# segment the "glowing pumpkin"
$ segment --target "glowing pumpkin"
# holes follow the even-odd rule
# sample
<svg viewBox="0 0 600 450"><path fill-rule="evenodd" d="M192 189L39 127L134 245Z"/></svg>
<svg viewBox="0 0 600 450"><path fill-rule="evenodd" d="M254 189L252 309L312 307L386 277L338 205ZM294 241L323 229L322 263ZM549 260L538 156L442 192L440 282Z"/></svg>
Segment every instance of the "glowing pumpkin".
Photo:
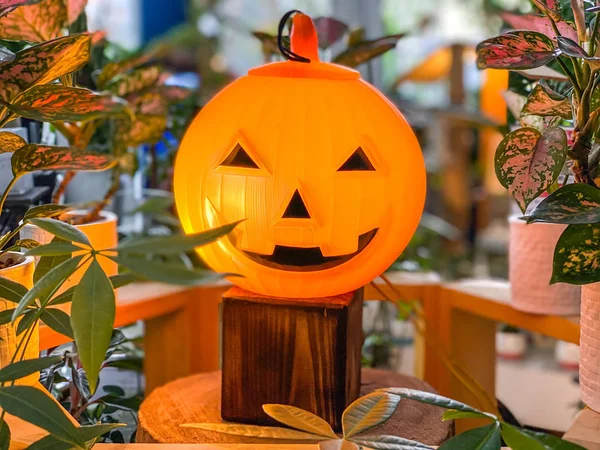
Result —
<svg viewBox="0 0 600 450"><path fill-rule="evenodd" d="M220 92L202 109L189 128L178 153L175 169L175 193L177 208L186 232L190 233L245 219L230 236L198 250L202 258L216 271L243 275L229 279L241 287L264 295L295 298L323 297L351 291L366 284L388 268L406 246L417 227L424 204L426 183L423 159L417 140L402 115L385 97L353 70L318 60L316 33L309 16L294 15L291 39L292 52L309 58L310 62L285 61L269 64L253 69Z"/></svg>

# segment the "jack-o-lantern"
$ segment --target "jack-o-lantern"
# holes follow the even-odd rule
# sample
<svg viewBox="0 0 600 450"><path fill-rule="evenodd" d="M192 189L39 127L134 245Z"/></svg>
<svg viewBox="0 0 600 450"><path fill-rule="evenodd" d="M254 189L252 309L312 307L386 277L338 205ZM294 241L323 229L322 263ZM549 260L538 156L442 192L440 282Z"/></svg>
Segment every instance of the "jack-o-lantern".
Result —
<svg viewBox="0 0 600 450"><path fill-rule="evenodd" d="M319 61L316 32L309 17L298 13L293 18L290 54L305 58L268 64L254 69L225 88L204 107L188 129L177 156L174 181L177 208L186 232L197 232L235 221L244 220L231 235L198 250L202 258L216 271L242 275L229 279L241 287L264 295L295 298L325 297L351 291L366 284L389 267L408 243L418 224L425 200L425 169L419 145L410 127L392 103L351 69Z"/></svg>

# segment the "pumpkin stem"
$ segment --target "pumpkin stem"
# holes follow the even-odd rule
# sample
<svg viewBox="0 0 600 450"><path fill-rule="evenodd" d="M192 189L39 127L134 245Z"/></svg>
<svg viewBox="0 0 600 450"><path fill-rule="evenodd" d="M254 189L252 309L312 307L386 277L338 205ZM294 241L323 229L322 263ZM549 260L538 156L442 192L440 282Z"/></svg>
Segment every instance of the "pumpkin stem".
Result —
<svg viewBox="0 0 600 450"><path fill-rule="evenodd" d="M308 59L312 62L316 62L319 61L318 47L318 39L315 27L312 20L308 15L301 13L296 13L292 19L292 27L290 37L291 48L292 52Z"/></svg>

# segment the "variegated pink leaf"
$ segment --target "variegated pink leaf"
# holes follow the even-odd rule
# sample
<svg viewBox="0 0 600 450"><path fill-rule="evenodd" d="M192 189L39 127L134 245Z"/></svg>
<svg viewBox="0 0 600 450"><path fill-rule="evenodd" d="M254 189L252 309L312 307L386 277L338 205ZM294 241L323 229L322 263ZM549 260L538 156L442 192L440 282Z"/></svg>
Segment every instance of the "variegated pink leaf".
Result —
<svg viewBox="0 0 600 450"><path fill-rule="evenodd" d="M0 95L2 99L9 102L20 93L36 85L49 83L64 75L68 74L79 69L85 65L89 59L90 37L85 34L62 37L27 48L17 53L13 62L0 65Z"/></svg>
<svg viewBox="0 0 600 450"><path fill-rule="evenodd" d="M169 104L168 99L155 89L137 94L132 94L126 98L135 114L156 116L159 115L166 115L168 112L168 108Z"/></svg>
<svg viewBox="0 0 600 450"><path fill-rule="evenodd" d="M589 57L585 50L580 46L573 40L567 37L559 36L557 39L558 46L561 51L565 54L577 58L581 58L585 59Z"/></svg>
<svg viewBox="0 0 600 450"><path fill-rule="evenodd" d="M69 25L75 22L79 17L85 8L86 4L87 4L87 0L66 0L67 11L68 23Z"/></svg>
<svg viewBox="0 0 600 450"><path fill-rule="evenodd" d="M0 0L0 18L6 14L14 10L20 6L33 4L38 3L43 0Z"/></svg>
<svg viewBox="0 0 600 450"><path fill-rule="evenodd" d="M543 12L555 21L558 22L563 19L561 11L562 8L559 0L532 0L533 3Z"/></svg>
<svg viewBox="0 0 600 450"><path fill-rule="evenodd" d="M98 94L86 89L53 84L51 85L42 85L31 88L15 98L9 107L13 112L23 117L46 122L63 121L73 122L90 120L105 117L124 116L128 115L127 104L124 100L109 94Z"/></svg>
<svg viewBox="0 0 600 450"><path fill-rule="evenodd" d="M92 46L96 45L105 40L107 35L107 31L100 30L93 32L88 32L91 37L91 42Z"/></svg>
<svg viewBox="0 0 600 450"><path fill-rule="evenodd" d="M333 60L334 63L350 67L356 67L395 48L398 41L406 35L404 34L396 34L394 35L384 36L378 39L359 42L336 56Z"/></svg>
<svg viewBox="0 0 600 450"><path fill-rule="evenodd" d="M600 190L594 187L584 183L574 183L565 185L550 195L542 201L528 217L528 222L538 222L564 224L595 224L600 223Z"/></svg>
<svg viewBox="0 0 600 450"><path fill-rule="evenodd" d="M124 97L130 94L142 91L158 83L158 81L161 74L161 67L154 65L140 68L118 76L105 85L105 89L107 89L119 96Z"/></svg>
<svg viewBox="0 0 600 450"><path fill-rule="evenodd" d="M131 121L121 120L117 122L117 135L122 142L128 146L135 146L145 144L150 144L158 142L162 137L166 129L167 125L166 115L147 115L137 114L135 120Z"/></svg>
<svg viewBox="0 0 600 450"><path fill-rule="evenodd" d="M169 103L177 103L186 100L194 95L195 91L190 89L179 86L160 86L156 88L159 93L166 98Z"/></svg>
<svg viewBox="0 0 600 450"><path fill-rule="evenodd" d="M551 38L555 38L556 34L548 17L544 16L539 16L531 14L527 15L519 15L506 11L502 11L500 14L501 18L514 29L536 31L542 33ZM556 23L558 30L562 36L575 40L577 39L577 32L573 25L564 21L560 21Z"/></svg>
<svg viewBox="0 0 600 450"><path fill-rule="evenodd" d="M565 119L572 119L572 108L569 99L555 92L546 86L541 84L537 84L534 89L527 98L527 101L523 108L522 113L527 114L541 116L559 116Z"/></svg>
<svg viewBox="0 0 600 450"><path fill-rule="evenodd" d="M560 50L556 48L553 40L541 33L533 31L512 31L484 41L477 46L477 64L479 69L490 68L516 70L522 70L534 68L546 65L560 54Z"/></svg>
<svg viewBox="0 0 600 450"><path fill-rule="evenodd" d="M533 128L522 128L509 133L502 141L498 147L495 156L495 168L497 177L503 186L508 189L524 213L530 203L553 184L558 177L565 162L567 153L567 136L563 129L557 127L547 128L543 134Z"/></svg>
<svg viewBox="0 0 600 450"><path fill-rule="evenodd" d="M0 19L0 25L1 35L3 39L12 40L21 40L31 42L42 42L50 40L60 36L67 19L67 12L65 7L64 0L42 0L41 2L20 7L6 16Z"/></svg>
<svg viewBox="0 0 600 450"><path fill-rule="evenodd" d="M14 152L11 159L11 164L14 176L18 176L30 172L42 170L77 170L98 171L107 169L116 163L113 156L82 151L76 148L68 147L61 147L32 144L28 144Z"/></svg>
<svg viewBox="0 0 600 450"><path fill-rule="evenodd" d="M0 131L0 153L6 153L13 152L22 147L28 143L21 137L13 133L6 131Z"/></svg>

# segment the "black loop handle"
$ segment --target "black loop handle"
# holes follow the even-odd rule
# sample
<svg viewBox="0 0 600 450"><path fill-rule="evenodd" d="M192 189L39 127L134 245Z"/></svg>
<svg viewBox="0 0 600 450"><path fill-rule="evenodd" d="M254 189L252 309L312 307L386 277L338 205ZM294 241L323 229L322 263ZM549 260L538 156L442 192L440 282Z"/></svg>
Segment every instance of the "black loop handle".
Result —
<svg viewBox="0 0 600 450"><path fill-rule="evenodd" d="M302 56L295 53L290 49L283 45L283 32L286 24L290 17L297 13L303 13L298 10L291 10L284 15L280 21L278 29L278 38L277 40L279 49L284 58L287 60L298 62L308 63L312 62L307 58Z"/></svg>

